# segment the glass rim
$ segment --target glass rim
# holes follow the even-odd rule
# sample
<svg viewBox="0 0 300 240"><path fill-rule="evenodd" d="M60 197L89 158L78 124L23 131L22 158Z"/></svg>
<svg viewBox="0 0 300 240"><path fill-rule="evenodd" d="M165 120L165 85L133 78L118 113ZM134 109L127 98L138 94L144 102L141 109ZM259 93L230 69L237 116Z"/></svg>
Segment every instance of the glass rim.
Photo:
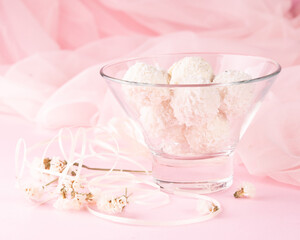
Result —
<svg viewBox="0 0 300 240"><path fill-rule="evenodd" d="M183 52L181 53L172 53L160 54L152 56L143 56L117 60L109 63L101 67L100 71L100 75L104 78L117 83L136 86L153 87L175 88L186 87L197 87L228 86L235 85L244 84L262 81L266 80L273 77L277 75L281 72L281 68L280 64L273 60L269 58L258 56L242 54L221 53L207 52ZM255 58L267 61L273 63L275 66L275 70L269 74L247 80L223 83L219 83L197 84L157 84L137 82L125 80L111 76L105 73L106 68L112 67L115 65L127 62L138 61L144 59L149 59L177 55L200 55L201 58L201 54L204 55L237 56L244 57L248 57Z"/></svg>

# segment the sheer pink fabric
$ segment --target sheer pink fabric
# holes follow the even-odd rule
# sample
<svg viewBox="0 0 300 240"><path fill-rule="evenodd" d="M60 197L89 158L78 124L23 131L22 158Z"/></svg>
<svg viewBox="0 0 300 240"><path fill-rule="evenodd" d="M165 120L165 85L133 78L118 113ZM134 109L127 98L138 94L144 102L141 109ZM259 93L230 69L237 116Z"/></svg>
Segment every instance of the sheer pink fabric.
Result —
<svg viewBox="0 0 300 240"><path fill-rule="evenodd" d="M83 0L79 1L57 0L42 1L38 0L0 0L0 111L4 114L16 114L46 128L56 128L68 125L94 125L96 121L105 122L112 116L122 116L122 111L99 76L99 70L102 64L113 59L125 57L168 52L197 51L206 51L240 53L270 57L280 62L284 69L238 149L245 165L251 173L269 176L281 182L300 185L300 123L300 1L278 0L229 0L225 1L213 0L207 1L201 0L197 1L191 0L182 1L168 0L161 1L143 0L136 1L128 0Z"/></svg>

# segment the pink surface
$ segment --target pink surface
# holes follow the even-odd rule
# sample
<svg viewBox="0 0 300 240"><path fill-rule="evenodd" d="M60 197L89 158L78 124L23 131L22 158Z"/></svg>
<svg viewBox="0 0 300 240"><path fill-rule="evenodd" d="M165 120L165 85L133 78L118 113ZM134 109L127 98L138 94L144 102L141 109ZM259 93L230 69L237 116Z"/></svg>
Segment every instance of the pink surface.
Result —
<svg viewBox="0 0 300 240"><path fill-rule="evenodd" d="M13 117L2 117L0 121L1 131L0 141L2 146L1 150L2 162L0 173L0 184L1 189L0 196L1 202L0 209L1 213L0 218L1 228L0 239L72 239L98 238L103 239L183 239L197 239L201 238L210 239L280 239L299 240L300 232L299 223L300 206L299 204L300 192L298 188L276 182L266 177L256 177L250 176L242 165L236 165L234 184L229 190L212 195L222 204L223 212L212 220L202 223L176 227L139 227L117 224L102 220L90 214L86 211L78 212L69 212L59 211L51 207L45 206L34 207L27 202L19 191L14 188L14 173L13 155L16 141L21 134L29 144L35 142L46 134L32 125ZM235 199L232 195L240 181L249 181L255 184L257 195L254 199Z"/></svg>
<svg viewBox="0 0 300 240"><path fill-rule="evenodd" d="M276 0L178 1L168 0L164 1L92 0L71 1L65 0L40 1L36 0L0 0L0 90L1 158L1 211L0 218L2 226L0 233L1 239L32 239L43 236L46 240L55 237L82 238L88 236L110 239L196 238L207 237L211 235L215 238L272 239L299 239L300 159L299 137L300 67L300 1ZM224 211L220 217L206 223L174 228L150 228L126 226L103 221L83 212L78 214L60 212L47 208L27 208L23 198L14 188L14 178L13 153L17 139L22 136L31 144L38 140L48 129L75 125L88 126L102 123L106 123L111 117L124 114L99 76L99 69L105 63L114 59L171 52L190 52L190 51L243 53L273 58L283 66L283 70L252 125L247 132L238 149L247 170L241 165L236 166L236 186L240 180L251 180L258 188L258 197L252 200L236 200L232 198L233 187L228 192L215 194L224 207ZM265 176L270 177L287 185L271 180ZM260 175L260 177L250 176L248 173ZM9 114L15 115L14 119Z"/></svg>

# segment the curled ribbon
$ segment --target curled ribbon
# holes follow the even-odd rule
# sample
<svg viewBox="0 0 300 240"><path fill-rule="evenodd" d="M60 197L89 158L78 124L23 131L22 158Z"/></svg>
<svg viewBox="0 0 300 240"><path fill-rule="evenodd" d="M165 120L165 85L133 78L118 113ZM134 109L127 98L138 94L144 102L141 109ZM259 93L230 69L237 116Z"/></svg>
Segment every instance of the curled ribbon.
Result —
<svg viewBox="0 0 300 240"><path fill-rule="evenodd" d="M143 165L120 152L118 141L115 136L118 132L117 128L109 125L108 127L102 127L86 129L80 128L73 134L70 128L60 130L57 135L48 141L38 143L27 149L24 139L20 139L17 144L15 156L16 174L18 181L23 178L25 166L32 168L27 159L27 153L35 149L45 145L42 156L40 159L41 163L46 157L49 149L52 144L57 143L62 156L67 162L65 169L61 173L52 171L48 169L36 169L42 173L53 175L58 177L58 184L56 189L60 189L64 180L67 178L72 180L76 180L83 175L81 172L83 167L83 163L86 159L91 158L113 161L112 167L104 174L95 177L88 182L88 187L91 192L103 194L106 191L111 191L120 190L125 188L130 190L130 202L144 207L148 209L153 209L170 204L170 198L168 194L160 190L160 186L153 182L141 178L135 175L121 171L116 175L114 171L119 161L123 160L131 163L149 175L149 173ZM101 212L90 206L87 206L88 211L95 216L112 221L120 223L137 225L160 226L172 226L183 225L205 221L217 216L220 212L221 208L219 202L212 198L187 192L176 191L171 194L179 197L196 199L198 201L204 201L217 207L217 211L211 211L204 214L199 213L196 217L177 220L162 220L158 219L152 220L139 219L122 216L111 215ZM94 139L88 139L87 134L91 132L100 135L102 134L107 136ZM73 165L76 164L76 176L72 176L68 174ZM99 153L94 148L95 145L107 150ZM64 140L68 140L69 144L69 152L67 153ZM106 141L108 135L112 143ZM90 177L96 174L83 174ZM124 182L120 185L116 185L115 182ZM143 185L147 185L150 189L145 189ZM23 147L23 155L20 154ZM200 210L195 207L195 211Z"/></svg>
<svg viewBox="0 0 300 240"><path fill-rule="evenodd" d="M217 216L221 211L221 207L220 203L216 200L207 196L200 195L196 194L192 194L187 192L173 192L173 194L182 197L194 198L200 201L206 201L214 205L214 206L218 207L218 211L213 212L213 211L206 214L201 214L199 211L199 216L195 217L191 217L183 219L177 220L162 220L158 219L152 220L138 219L131 217L126 217L110 215L105 213L100 212L89 206L87 206L88 211L95 216L103 219L119 223L132 225L149 226L177 226L190 224L203 222L211 219ZM196 212L199 209L195 208Z"/></svg>

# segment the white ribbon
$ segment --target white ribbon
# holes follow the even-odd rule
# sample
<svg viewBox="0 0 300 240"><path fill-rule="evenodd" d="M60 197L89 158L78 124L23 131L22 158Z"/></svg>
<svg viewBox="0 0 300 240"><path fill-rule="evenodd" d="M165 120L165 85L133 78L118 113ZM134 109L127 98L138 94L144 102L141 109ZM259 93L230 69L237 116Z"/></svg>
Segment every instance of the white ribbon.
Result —
<svg viewBox="0 0 300 240"><path fill-rule="evenodd" d="M27 149L26 145L25 140L21 138L22 139L19 139L16 146L15 155L15 166L16 176L17 180L19 180L23 177L26 161L27 153ZM19 163L20 159L19 159L21 144L23 147L23 156L21 166L19 170Z"/></svg>
<svg viewBox="0 0 300 240"><path fill-rule="evenodd" d="M60 189L63 182L66 178L76 180L81 176L83 161L89 158L95 158L101 160L105 160L114 161L112 167L104 174L94 178L88 182L88 187L91 192L96 193L103 194L106 187L106 192L110 191L123 190L126 188L130 190L129 199L129 204L134 204L141 205L148 209L155 211L155 208L162 207L170 203L169 195L160 190L160 186L151 181L146 180L129 173L121 172L117 173L113 172L119 160L123 160L133 164L144 171L149 174L146 168L138 162L126 156L120 154L118 142L113 134L108 135L114 144L107 143L107 138L98 138L96 142L88 140L87 134L90 130L95 131L95 128L87 129L79 128L74 136L71 129L61 129L58 134L47 142L41 142L28 149L29 151L47 144L42 154L41 163L46 156L51 145L57 142L63 158L67 161L67 165L61 174L50 170L42 169L36 169L41 172L59 177L58 184L56 190ZM89 212L98 217L120 223L137 225L160 226L172 226L183 225L205 221L214 217L220 213L221 207L219 203L215 199L208 197L188 192L176 191L171 193L179 197L185 197L197 199L199 201L205 201L210 204L217 207L218 211L208 211L208 214L200 214L196 217L177 220L160 220L162 219L149 220L118 216L111 215L100 212L93 207L87 206ZM23 177L25 166L33 167L27 161L27 150L25 141L21 138L17 143L15 155L16 173L18 181ZM108 126L113 129L100 127L96 129L98 134L107 134L113 132L116 134L118 129ZM76 163L78 164L76 177L68 175L70 169ZM95 143L108 151L108 152L97 153L92 147ZM70 149L67 155L63 140L66 139L70 142ZM151 189L146 189L142 186L147 184ZM21 146L23 149L23 154L20 159ZM123 182L122 185L116 185L115 182ZM79 146L79 152L75 151ZM21 168L19 163L22 159ZM195 206L195 211L199 210ZM79 142L82 145L78 146ZM83 175L88 177L88 174Z"/></svg>
<svg viewBox="0 0 300 240"><path fill-rule="evenodd" d="M218 211L212 211L207 214L203 214L196 217L192 217L184 219L176 220L162 220L158 219L152 220L139 219L135 218L118 216L111 215L100 212L93 208L89 206L87 206L88 211L92 214L100 218L111 221L119 223L132 225L151 226L177 226L190 224L203 222L211 219L218 215L221 211L221 207L219 202L216 200L207 196L205 196L184 192L175 192L172 194L182 197L186 197L193 198L204 201L207 201L214 205L218 207ZM195 211L197 211L197 209L195 206Z"/></svg>
<svg viewBox="0 0 300 240"><path fill-rule="evenodd" d="M162 207L170 202L169 195L161 191L159 185L152 182L138 179L136 176L128 173L121 173L121 174L101 176L92 179L88 184L90 191L96 193L96 195L104 195L109 191L105 191L106 187L111 192L118 190L124 190L126 187L133 194L129 198L129 204L134 204L143 205L145 208L155 210L155 208ZM176 191L171 194L180 197L184 197L198 199L198 201L204 201L208 202L207 206L216 206L218 210L216 211L210 211L207 208L207 214L201 214L200 216L193 218L189 218L178 220L165 220L163 221L159 219L153 220L138 219L134 218L110 215L97 210L93 207L87 206L88 211L92 214L98 217L115 222L126 224L136 225L159 226L175 226L201 222L206 221L214 217L220 213L221 209L220 203L214 199L207 196L205 196L188 192ZM154 188L153 190L145 189L141 186L133 186L136 184L145 184ZM198 202L195 206L195 211L199 211L199 215L201 210L197 208ZM114 182L123 182L123 185L115 185Z"/></svg>

